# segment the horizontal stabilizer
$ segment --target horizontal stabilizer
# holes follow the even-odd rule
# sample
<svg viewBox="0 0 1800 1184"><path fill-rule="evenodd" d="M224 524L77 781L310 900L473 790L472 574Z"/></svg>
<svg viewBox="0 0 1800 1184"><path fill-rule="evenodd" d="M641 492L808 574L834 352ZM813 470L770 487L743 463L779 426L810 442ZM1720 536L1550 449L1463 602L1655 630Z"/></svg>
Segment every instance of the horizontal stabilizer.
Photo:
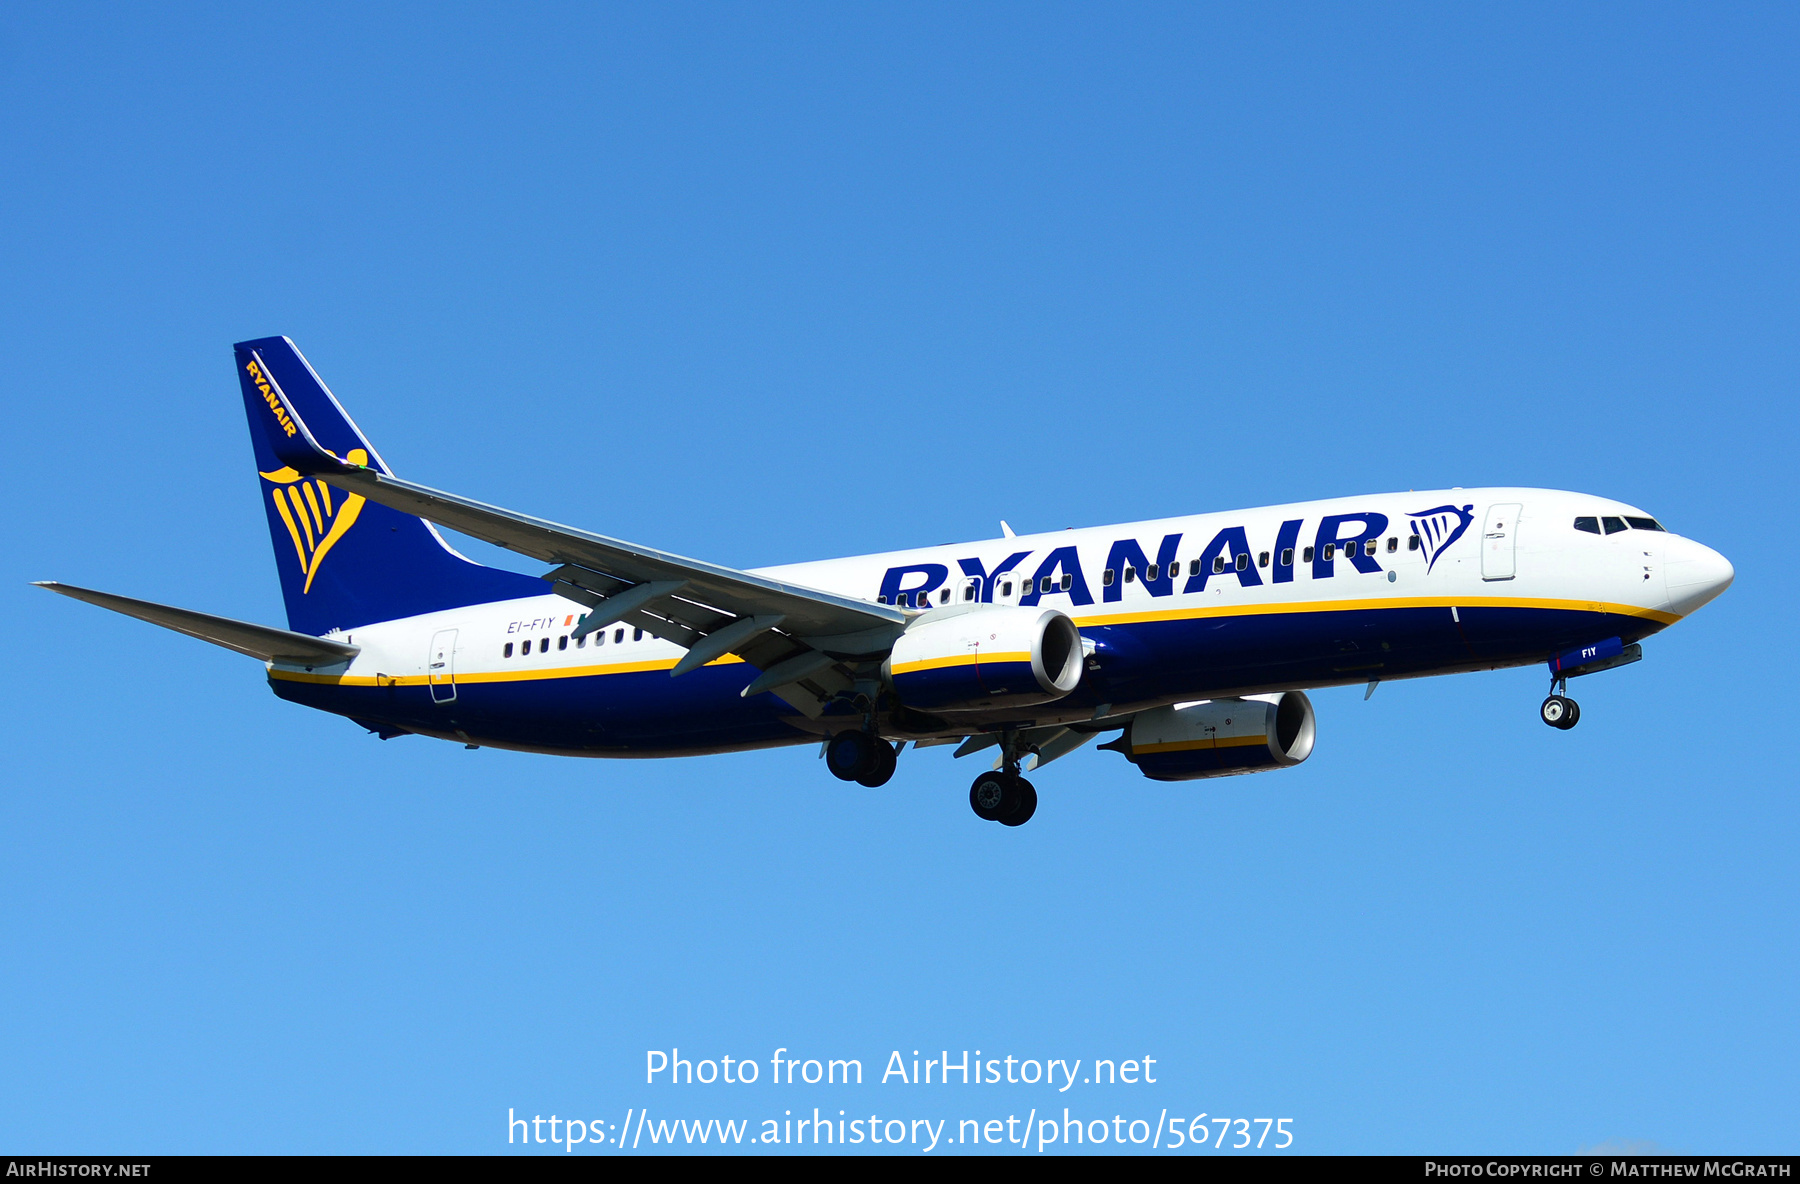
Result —
<svg viewBox="0 0 1800 1184"><path fill-rule="evenodd" d="M360 652L360 647L289 631L45 580L35 586L130 616L255 658L283 663L327 665L346 662Z"/></svg>

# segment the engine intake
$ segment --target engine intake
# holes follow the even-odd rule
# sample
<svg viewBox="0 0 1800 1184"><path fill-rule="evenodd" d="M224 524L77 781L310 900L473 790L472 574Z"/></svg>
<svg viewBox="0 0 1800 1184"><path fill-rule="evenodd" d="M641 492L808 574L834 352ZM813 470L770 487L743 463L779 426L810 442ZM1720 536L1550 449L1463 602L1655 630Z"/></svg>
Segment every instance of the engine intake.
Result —
<svg viewBox="0 0 1800 1184"><path fill-rule="evenodd" d="M1310 756L1316 737L1315 715L1308 696L1298 691L1236 699L1222 699L1150 710L1135 715L1120 739L1104 747L1120 751L1152 780L1181 781L1232 775L1300 764Z"/></svg>
<svg viewBox="0 0 1800 1184"><path fill-rule="evenodd" d="M895 644L882 671L904 703L918 709L936 712L971 711L1051 702L1070 694L1080 682L1085 657L1078 628L1070 618L1056 609L975 605L931 613L916 620Z"/></svg>

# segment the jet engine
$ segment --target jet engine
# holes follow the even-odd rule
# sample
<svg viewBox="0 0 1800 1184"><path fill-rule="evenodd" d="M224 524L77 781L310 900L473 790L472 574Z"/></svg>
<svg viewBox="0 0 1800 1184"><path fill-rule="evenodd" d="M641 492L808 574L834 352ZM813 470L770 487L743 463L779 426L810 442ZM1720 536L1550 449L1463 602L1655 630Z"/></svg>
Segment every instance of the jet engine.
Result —
<svg viewBox="0 0 1800 1184"><path fill-rule="evenodd" d="M1085 657L1079 631L1069 616L1050 608L973 605L929 614L916 620L896 642L882 671L905 705L925 711L949 713L1045 703L1067 696L1080 682Z"/></svg>
<svg viewBox="0 0 1800 1184"><path fill-rule="evenodd" d="M1121 752L1151 780L1180 781L1239 774L1299 764L1309 756L1315 743L1315 714L1307 695L1297 692L1213 700L1148 710L1134 716L1121 738L1103 747Z"/></svg>

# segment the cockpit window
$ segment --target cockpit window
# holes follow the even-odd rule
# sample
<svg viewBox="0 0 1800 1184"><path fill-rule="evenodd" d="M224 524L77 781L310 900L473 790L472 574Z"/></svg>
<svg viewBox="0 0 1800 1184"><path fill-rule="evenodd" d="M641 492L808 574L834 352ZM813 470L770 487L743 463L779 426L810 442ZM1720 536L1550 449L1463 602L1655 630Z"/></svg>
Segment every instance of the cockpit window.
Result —
<svg viewBox="0 0 1800 1184"><path fill-rule="evenodd" d="M1598 518L1594 516L1579 516L1574 519L1574 529L1598 535L1602 533L1600 527Z"/></svg>
<svg viewBox="0 0 1800 1184"><path fill-rule="evenodd" d="M1655 519L1642 517L1628 517L1624 520L1633 529L1664 532L1665 528Z"/></svg>
<svg viewBox="0 0 1800 1184"><path fill-rule="evenodd" d="M1621 517L1607 516L1602 518L1604 529L1607 535L1622 532L1627 529L1625 522Z"/></svg>

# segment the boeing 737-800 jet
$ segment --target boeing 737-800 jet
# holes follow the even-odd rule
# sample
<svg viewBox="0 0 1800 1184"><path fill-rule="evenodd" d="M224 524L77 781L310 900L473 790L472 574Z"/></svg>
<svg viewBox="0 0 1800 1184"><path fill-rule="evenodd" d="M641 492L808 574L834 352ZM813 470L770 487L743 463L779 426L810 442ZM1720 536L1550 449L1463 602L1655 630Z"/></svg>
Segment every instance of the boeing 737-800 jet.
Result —
<svg viewBox="0 0 1800 1184"><path fill-rule="evenodd" d="M817 742L836 777L879 787L894 773L898 746L959 744L957 756L996 748L969 794L978 817L1016 826L1033 816L1038 794L1022 774L1068 754L1099 734L1150 779L1180 781L1287 767L1308 759L1316 736L1308 689L1547 662L1551 692L1540 707L1544 723L1567 729L1580 717L1565 680L1639 660L1642 641L1721 594L1735 573L1718 552L1667 531L1650 513L1600 497L1545 489L1499 488L1382 494L998 539L741 572L489 506L397 478L290 340L278 336L237 344L236 361L290 627L282 630L51 582L41 586L262 659L277 696L349 718L384 739L411 733L480 746L585 757L665 757ZM450 549L433 522L548 564L541 577L478 565Z"/></svg>

